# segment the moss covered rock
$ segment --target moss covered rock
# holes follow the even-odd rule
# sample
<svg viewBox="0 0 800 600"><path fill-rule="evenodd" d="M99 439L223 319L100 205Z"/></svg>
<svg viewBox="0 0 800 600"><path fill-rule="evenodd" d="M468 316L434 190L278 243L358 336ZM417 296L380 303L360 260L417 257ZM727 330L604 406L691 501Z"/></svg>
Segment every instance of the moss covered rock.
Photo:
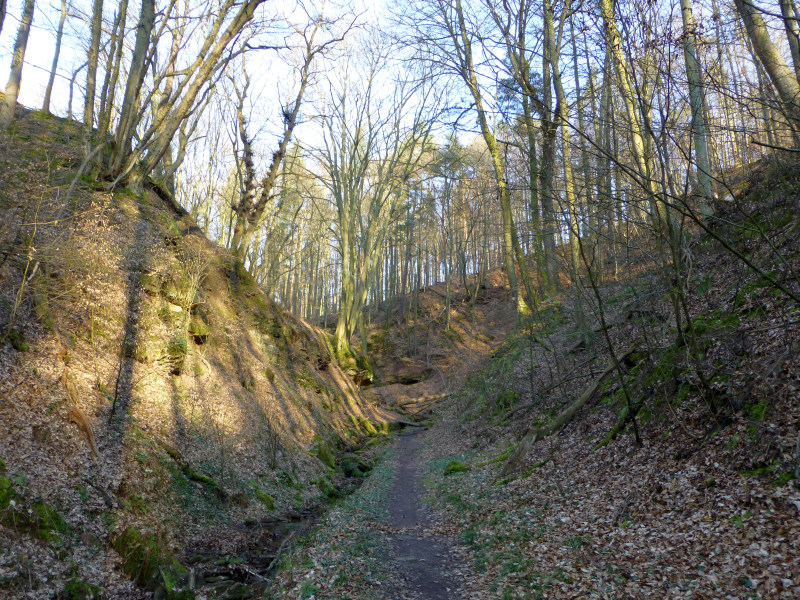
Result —
<svg viewBox="0 0 800 600"><path fill-rule="evenodd" d="M348 477L363 477L371 470L371 466L357 455L353 454L346 454L342 457L341 464L342 472Z"/></svg>
<svg viewBox="0 0 800 600"><path fill-rule="evenodd" d="M33 502L30 506L25 506L21 499L16 493L10 480L4 477L0 477L0 523L20 533L27 534L48 542L56 540L60 536L70 535L70 528L62 516L54 509L42 501Z"/></svg>
<svg viewBox="0 0 800 600"><path fill-rule="evenodd" d="M330 446L327 442L322 441L318 443L316 451L316 456L326 465L331 468L335 468L335 459L334 455Z"/></svg>
<svg viewBox="0 0 800 600"><path fill-rule="evenodd" d="M250 482L253 487L255 495L258 499L268 510L273 511L275 510L275 501L273 497L269 494L263 490L258 487L254 482Z"/></svg>
<svg viewBox="0 0 800 600"><path fill-rule="evenodd" d="M188 353L188 346L186 338L182 336L174 336L167 345L165 351L166 358L170 368L170 373L174 375L180 375L183 371L186 357Z"/></svg>
<svg viewBox="0 0 800 600"><path fill-rule="evenodd" d="M327 498L332 499L337 498L341 496L341 492L333 483L328 477L323 477L316 481L316 483L322 495Z"/></svg>
<svg viewBox="0 0 800 600"><path fill-rule="evenodd" d="M188 572L163 545L155 534L143 532L133 526L129 526L113 540L113 548L123 557L122 570L138 585L155 591L155 597L167 600L190 600L195 597L193 591L182 588L188 581Z"/></svg>
<svg viewBox="0 0 800 600"><path fill-rule="evenodd" d="M194 315L191 320L188 326L188 332L196 344L201 345L206 343L210 332L210 329L206 322L198 315Z"/></svg>
<svg viewBox="0 0 800 600"><path fill-rule="evenodd" d="M444 470L444 475L450 475L471 470L470 466L459 461L453 460L447 464Z"/></svg>
<svg viewBox="0 0 800 600"><path fill-rule="evenodd" d="M9 341L14 349L20 352L27 352L29 348L29 345L26 340L24 334L15 328L14 328L9 331L8 337Z"/></svg>

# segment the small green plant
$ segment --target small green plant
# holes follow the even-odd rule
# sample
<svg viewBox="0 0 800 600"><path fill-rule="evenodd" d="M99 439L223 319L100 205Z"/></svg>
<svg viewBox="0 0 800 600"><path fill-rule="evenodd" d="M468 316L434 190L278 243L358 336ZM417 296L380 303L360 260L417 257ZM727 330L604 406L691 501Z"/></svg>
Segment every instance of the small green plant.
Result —
<svg viewBox="0 0 800 600"><path fill-rule="evenodd" d="M29 345L25 338L24 334L15 328L12 328L8 333L8 338L13 348L19 352L27 352L29 349Z"/></svg>
<svg viewBox="0 0 800 600"><path fill-rule="evenodd" d="M300 596L302 599L306 599L314 597L318 593L320 589L318 586L314 585L311 580L307 580L302 583L300 591Z"/></svg>
<svg viewBox="0 0 800 600"><path fill-rule="evenodd" d="M322 441L317 444L316 456L327 466L331 468L335 468L335 458L333 454L332 450L330 446L327 442Z"/></svg>
<svg viewBox="0 0 800 600"><path fill-rule="evenodd" d="M752 420L760 422L764 421L769 412L769 408L767 399L764 399L757 403L746 405L746 413Z"/></svg>
<svg viewBox="0 0 800 600"><path fill-rule="evenodd" d="M518 401L520 397L519 391L511 390L505 390L499 394L496 401L497 408L504 411L508 410L514 406Z"/></svg>
<svg viewBox="0 0 800 600"><path fill-rule="evenodd" d="M444 470L444 475L446 476L458 473L470 471L472 467L466 464L455 460L451 460L446 466Z"/></svg>
<svg viewBox="0 0 800 600"><path fill-rule="evenodd" d="M775 487L781 487L787 484L791 481L795 479L795 473L792 471L787 471L782 473L774 480L772 485Z"/></svg>
<svg viewBox="0 0 800 600"><path fill-rule="evenodd" d="M64 600L87 600L98 599L102 597L102 591L100 587L96 585L87 583L75 576L74 576L66 582L63 591L58 597Z"/></svg>
<svg viewBox="0 0 800 600"><path fill-rule="evenodd" d="M581 548L585 543L584 539L580 536L571 536L565 539L565 544L567 548L575 550Z"/></svg>
<svg viewBox="0 0 800 600"><path fill-rule="evenodd" d="M265 506L268 510L273 511L275 510L275 501L273 497L259 488L252 482L251 483L254 487L254 492L256 496Z"/></svg>
<svg viewBox="0 0 800 600"><path fill-rule="evenodd" d="M738 528L742 528L744 526L744 522L752 516L752 512L751 514L748 510L746 513L740 514L735 515L730 518L731 523Z"/></svg>

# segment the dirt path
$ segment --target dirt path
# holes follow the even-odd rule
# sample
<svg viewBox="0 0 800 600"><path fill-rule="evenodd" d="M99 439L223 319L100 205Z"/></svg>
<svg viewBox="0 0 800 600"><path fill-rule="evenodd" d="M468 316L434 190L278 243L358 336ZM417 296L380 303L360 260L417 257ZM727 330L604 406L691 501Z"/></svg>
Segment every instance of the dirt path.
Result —
<svg viewBox="0 0 800 600"><path fill-rule="evenodd" d="M434 600L459 600L466 598L461 589L462 576L458 573L465 568L462 562L452 550L452 540L432 534L429 530L433 524L421 505L420 488L423 471L418 454L422 441L422 432L418 428L405 433L398 438L394 461L394 478L389 503L389 524L397 529L390 537L387 549L387 566L393 575L388 596L395 600L405 599Z"/></svg>

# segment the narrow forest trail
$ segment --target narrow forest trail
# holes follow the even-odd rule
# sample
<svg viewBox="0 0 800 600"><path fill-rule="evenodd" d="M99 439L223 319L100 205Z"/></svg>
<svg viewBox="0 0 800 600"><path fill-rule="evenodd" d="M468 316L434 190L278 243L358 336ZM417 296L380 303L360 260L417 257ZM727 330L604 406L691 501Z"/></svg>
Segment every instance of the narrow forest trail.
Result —
<svg viewBox="0 0 800 600"><path fill-rule="evenodd" d="M396 531L389 536L386 552L386 569L393 574L389 589L391 598L435 600L459 600L466 597L461 588L463 577L462 571L467 568L455 553L453 540L433 532L434 521L424 509L421 495L423 467L420 457L423 431L416 429L403 433L396 442L393 464L393 480L388 502L389 523Z"/></svg>

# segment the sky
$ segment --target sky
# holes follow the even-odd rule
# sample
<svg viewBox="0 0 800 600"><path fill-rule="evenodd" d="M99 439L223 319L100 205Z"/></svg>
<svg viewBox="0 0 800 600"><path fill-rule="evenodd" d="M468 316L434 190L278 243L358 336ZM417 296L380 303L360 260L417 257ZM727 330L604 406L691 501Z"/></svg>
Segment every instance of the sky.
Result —
<svg viewBox="0 0 800 600"><path fill-rule="evenodd" d="M40 108L50 72L55 46L55 35L59 20L61 5L60 0L37 0L23 68L22 83L18 101L28 108ZM66 22L64 39L52 97L51 111L59 116L66 116L69 91L69 83L73 70L86 60L86 45L82 39L88 40L88 27L84 21L71 15ZM14 43L22 12L23 0L9 0L0 40L0 85L4 90L10 69ZM357 9L372 18L383 11L385 0L356 0ZM85 83L85 71L78 75L74 92L73 109L80 114L82 103L82 88ZM89 15L91 11L91 0L68 0L71 14ZM129 28L139 9L137 0L132 0L129 6ZM119 2L105 0L105 18L109 19ZM284 4L283 10L287 11L293 0L281 0L269 3L272 11L276 4ZM271 74L275 74L274 67L270 67Z"/></svg>
<svg viewBox="0 0 800 600"><path fill-rule="evenodd" d="M22 75L22 84L18 101L29 108L40 108L50 72L55 45L55 32L57 28L60 12L60 0L37 0ZM60 62L52 96L52 112L60 116L66 116L69 90L69 79L75 66L84 60L85 52L77 49L78 38L74 35L76 26L83 31L82 23L73 18L68 18L65 33ZM22 0L9 0L7 13L0 36L0 83L4 90L10 70L13 48L22 12ZM73 0L72 4L81 12L87 12L86 3L82 0ZM76 108L82 100L80 93L76 88Z"/></svg>

